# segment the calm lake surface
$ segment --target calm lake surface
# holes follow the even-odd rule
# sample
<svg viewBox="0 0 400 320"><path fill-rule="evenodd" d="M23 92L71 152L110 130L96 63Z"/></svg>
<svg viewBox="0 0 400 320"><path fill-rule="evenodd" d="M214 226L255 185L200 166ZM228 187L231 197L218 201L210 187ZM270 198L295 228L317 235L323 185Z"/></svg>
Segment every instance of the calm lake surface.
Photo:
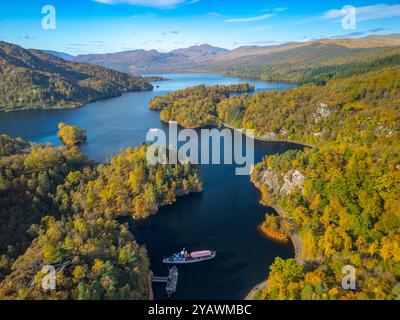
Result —
<svg viewBox="0 0 400 320"><path fill-rule="evenodd" d="M152 269L157 276L166 276L168 272L166 266L162 264L162 258L180 250L185 246L189 250L212 249L217 251L216 259L198 264L180 266L178 287L173 299L243 299L253 286L266 278L269 266L277 256L288 258L294 255L292 246L277 244L268 240L258 231L257 226L263 221L265 213L271 209L259 205L260 193L251 183L248 176L235 176L235 165L201 165L200 169L204 187L204 192L177 199L176 204L161 209L158 214L140 222L130 221L130 227L138 242L145 245L149 252ZM166 128L165 124L161 123L158 112L149 110L148 103L152 97L165 94L171 91L199 84L227 84L248 82L256 86L256 91L288 88L292 85L273 83L208 74L168 74L164 76L172 80L154 83L155 87L153 92L140 92L128 93L118 97L92 103L77 109L34 111L23 111L7 113L0 113L0 132L37 142L49 142L56 146L60 144L57 134L57 123L62 122L80 126L87 129L88 139L80 148L92 159L103 162L124 148L139 145L145 141L148 130L154 128ZM271 143L255 141L255 162L260 161L265 155L278 153L301 147L287 143ZM155 285L155 298L162 299L166 298L164 285Z"/></svg>

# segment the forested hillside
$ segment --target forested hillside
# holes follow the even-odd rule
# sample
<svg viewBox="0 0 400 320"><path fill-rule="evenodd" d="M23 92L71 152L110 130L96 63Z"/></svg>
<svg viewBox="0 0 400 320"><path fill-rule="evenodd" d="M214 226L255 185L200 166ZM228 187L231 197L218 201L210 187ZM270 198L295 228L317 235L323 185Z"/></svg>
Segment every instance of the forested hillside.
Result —
<svg viewBox="0 0 400 320"><path fill-rule="evenodd" d="M86 103L105 98L119 95L127 91L140 91L151 90L152 86L140 77L135 77L102 67L81 63L66 61L38 50L26 50L19 46L0 41L0 111L9 111L23 109L38 109L71 108L81 106Z"/></svg>
<svg viewBox="0 0 400 320"><path fill-rule="evenodd" d="M211 46L206 44L174 50L169 52L161 52L154 50L134 50L103 54L78 55L73 61L92 63L134 74L149 73L167 73L201 71L227 73L232 75L256 77L272 81L288 81L301 83L311 81L328 81L332 71L337 72L333 68L340 66L340 70L347 69L346 65L352 63L369 62L394 55L399 54L400 34L378 35L361 38L333 39L321 39L304 42L294 42L277 45L261 46L256 45L244 46L229 50ZM312 72L317 72L317 76Z"/></svg>
<svg viewBox="0 0 400 320"><path fill-rule="evenodd" d="M127 149L107 163L97 165L88 161L75 147L67 148L63 147L57 148L45 145L34 145L2 135L0 141L0 200L1 241L0 252L0 298L5 299L147 299L147 276L149 265L146 250L137 244L125 225L114 219L120 216L132 216L138 220L156 212L160 206L174 203L177 196L203 190L197 169L189 165L149 165L146 159L147 145ZM42 291L42 266L48 265L61 266L57 270L57 291Z"/></svg>
<svg viewBox="0 0 400 320"><path fill-rule="evenodd" d="M223 54L229 50L212 46L205 44L201 45L195 45L190 47L173 50L169 52L160 52L156 50L145 50L141 49L124 51L115 53L99 54L87 54L75 56L73 61L91 63L96 64L124 72L135 74L154 72L175 72L179 70L191 69L198 65L199 61L202 61L216 57Z"/></svg>
<svg viewBox="0 0 400 320"><path fill-rule="evenodd" d="M325 86L318 86L310 83L297 88L280 91L267 91L247 97L234 97L222 101L217 107L219 117L224 123L233 124L240 128L254 129L257 136L265 138L295 140L319 145L326 141L334 141L338 139L344 139L348 143L360 142L366 140L380 139L386 135L395 134L399 128L398 117L398 107L400 96L400 66L391 68L387 68L361 76L355 76L340 80L332 80Z"/></svg>
<svg viewBox="0 0 400 320"><path fill-rule="evenodd" d="M272 206L280 206L292 222L293 230L299 234L303 246L301 256L305 263L304 269L294 258L286 261L278 258L271 267L266 289L258 295L260 299L399 299L400 285L398 281L400 274L400 212L398 206L400 191L400 178L398 134L394 137L363 145L349 145L345 142L328 143L318 149L286 153L280 156L272 156L256 166L253 176L253 180L263 193L263 203ZM340 284L343 277L342 268L347 265L355 266L356 274L356 290L344 290Z"/></svg>
<svg viewBox="0 0 400 320"><path fill-rule="evenodd" d="M276 48L245 48L247 52L264 51L259 54L231 55L229 64L220 64L216 70L233 74L259 77L269 80L284 80L302 83L298 88L249 94L254 88L247 84L224 86L199 86L173 92L151 100L150 108L161 111L162 121L174 120L184 127L196 128L212 125L254 130L257 137L266 140L290 140L316 146L267 157L254 168L251 179L260 190L263 204L275 207L281 216L266 216L263 227L272 231L284 241L294 235L301 240L301 248L296 259L277 259L270 269L265 288L256 294L257 299L400 299L400 79L400 49L384 41L369 40L365 42L339 40L319 41L308 44ZM178 196L203 190L196 166L187 165L149 165L146 159L147 145L126 149L105 164L97 164L88 160L74 145L83 140L84 131L62 125L60 135L67 147L56 148L0 135L0 299L144 299L148 296L146 280L149 264L146 249L136 243L134 236L118 218L124 216L142 219L157 212L161 206L174 203ZM64 61L39 52L0 42L0 109L75 107L84 103L130 90L152 89L142 78L136 78L100 67ZM57 291L48 292L41 290L42 267L49 264L57 266ZM342 269L346 264L356 267L356 290L344 290L341 285ZM207 47L207 54L218 60L228 53L221 51L215 52ZM195 50L195 54L204 55L203 51Z"/></svg>
<svg viewBox="0 0 400 320"><path fill-rule="evenodd" d="M254 59L240 63L234 63L229 66L220 65L209 69L236 76L256 77L268 81L283 81L303 84L313 82L317 84L325 84L332 79L339 79L380 69L384 67L400 65L400 46L384 48L377 47L369 48L349 48L333 43L316 42L307 46L303 46L290 49L283 52L272 52L263 58Z"/></svg>
<svg viewBox="0 0 400 320"><path fill-rule="evenodd" d="M281 138L314 143L318 148L301 151L290 151L283 154L269 157L255 167L252 178L263 194L263 203L281 208L292 221L293 230L298 233L302 241L302 258L305 262L304 269L294 260L284 261L280 258L271 267L266 289L258 297L268 299L388 299L399 298L400 286L398 279L400 275L400 211L397 204L400 200L400 146L399 142L400 124L400 68L396 67L349 78L341 81L331 81L324 87L309 85L282 93L274 92L260 94L246 101L247 108L242 119L244 127L254 127L260 135L270 132ZM355 266L357 274L357 291L345 290L341 287L342 269L346 265Z"/></svg>
<svg viewBox="0 0 400 320"><path fill-rule="evenodd" d="M270 156L256 166L251 179L261 191L263 204L277 207L286 215L278 219L267 217L263 226L278 232L280 236L294 232L299 235L302 243L301 259L306 262L304 266L293 259L285 261L279 258L271 267L266 289L258 294L258 298L267 299L389 299L398 298L400 294L400 211L398 207L400 191L400 66L386 67L386 63L369 65L372 70L382 67L377 70L329 81L325 85L307 84L297 88L224 98L219 101L210 99L209 105L204 111L201 119L214 119L215 124L225 123L232 127L255 130L256 136L267 140L272 139L293 140L317 146L303 151L289 151L281 155ZM341 287L342 269L346 265L353 265L357 271L357 291L345 290ZM169 95L167 99L158 102L167 110L191 109L180 91ZM179 112L171 117L183 125L192 124L192 113ZM198 93L194 101L206 100L209 92L192 88L185 91Z"/></svg>
<svg viewBox="0 0 400 320"><path fill-rule="evenodd" d="M234 85L224 86L219 85L213 86L208 86L202 85L188 88L182 90L178 90L161 97L156 97L151 100L150 105L151 109L161 111L160 116L162 121L166 122L171 121L177 121L181 126L189 128L197 128L212 125L219 125L216 106L220 102L224 99L228 98L231 93L241 93L254 91L254 87L248 84L232 84Z"/></svg>

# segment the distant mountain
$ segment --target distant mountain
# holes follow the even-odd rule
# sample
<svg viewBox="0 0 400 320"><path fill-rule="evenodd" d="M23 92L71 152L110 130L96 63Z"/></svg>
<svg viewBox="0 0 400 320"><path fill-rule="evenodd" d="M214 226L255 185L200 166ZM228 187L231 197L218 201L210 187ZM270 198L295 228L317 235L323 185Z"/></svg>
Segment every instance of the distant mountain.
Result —
<svg viewBox="0 0 400 320"><path fill-rule="evenodd" d="M326 39L314 41L248 49L239 48L231 51L227 55L221 56L198 67L213 71L237 76L254 77L269 81L283 81L301 83L311 82L323 84L333 78L359 74L378 69L384 65L388 67L400 64L400 35L393 35L389 36L376 36L359 39Z"/></svg>
<svg viewBox="0 0 400 320"><path fill-rule="evenodd" d="M163 70L172 66L187 66L186 61L181 59L184 58L176 54L170 53L166 54L153 50L145 51L147 50L139 50L123 51L123 52L104 54L97 54L79 55L73 60L75 61L101 65L106 67L115 69L124 72L128 72L133 74L144 73L156 70Z"/></svg>
<svg viewBox="0 0 400 320"><path fill-rule="evenodd" d="M168 72L176 70L186 70L191 68L206 60L212 59L230 51L229 50L204 44L203 45L195 46L183 49L179 49L166 53L159 52L155 50L134 50L115 53L103 54L79 55L73 60L79 62L94 63L121 71L136 74L150 72Z"/></svg>
<svg viewBox="0 0 400 320"><path fill-rule="evenodd" d="M400 46L400 34L390 34L388 35L371 35L367 37L356 39L347 38L339 39L328 39L320 40L320 42L327 43L333 43L341 45L350 48L364 48L381 47L385 47Z"/></svg>
<svg viewBox="0 0 400 320"><path fill-rule="evenodd" d="M55 51L51 50L39 50L46 54L52 55L56 57L60 58L67 61L71 61L74 60L75 56L62 52Z"/></svg>
<svg viewBox="0 0 400 320"><path fill-rule="evenodd" d="M377 35L364 38L354 39L323 39L304 42L295 42L278 45L262 46L248 46L235 49L208 62L210 65L229 66L237 66L245 64L256 65L274 63L288 63L313 60L309 62L315 62L316 59L352 55L356 52L363 54L372 51L379 51L381 49L400 46L400 34L394 35Z"/></svg>
<svg viewBox="0 0 400 320"><path fill-rule="evenodd" d="M202 44L204 45L193 46L186 48L182 49L178 49L171 51L171 53L179 55L184 56L192 61L207 59L210 59L226 53L230 51L227 49L216 47L211 46L207 44Z"/></svg>
<svg viewBox="0 0 400 320"><path fill-rule="evenodd" d="M335 63L335 59L341 62L348 62L367 57L372 54L378 54L386 50L400 45L400 34L392 35L376 35L358 39L324 39L305 42L295 42L278 45L262 46L245 46L230 50L214 47L207 44L182 49L178 49L165 53L154 50L137 50L106 54L81 55L76 57L74 61L98 64L121 71L137 74L150 72L154 73L161 72L192 71L212 70L222 72L239 72L236 70L245 67L255 67L259 68L265 65L295 65L302 64ZM253 71L252 76L258 76Z"/></svg>
<svg viewBox="0 0 400 320"><path fill-rule="evenodd" d="M81 63L71 62L46 54L39 50L25 49L16 45L0 41L0 111L8 111L21 109L71 108L80 106L88 102L119 95L127 91L134 91L151 90L152 86L142 78L130 76L124 73L98 66Z"/></svg>

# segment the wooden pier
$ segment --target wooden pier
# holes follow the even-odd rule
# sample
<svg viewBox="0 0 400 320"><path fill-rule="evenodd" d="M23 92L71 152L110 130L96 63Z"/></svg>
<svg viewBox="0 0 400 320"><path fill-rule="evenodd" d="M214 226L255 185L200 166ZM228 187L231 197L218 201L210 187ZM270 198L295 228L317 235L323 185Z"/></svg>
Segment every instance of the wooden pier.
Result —
<svg viewBox="0 0 400 320"><path fill-rule="evenodd" d="M173 295L175 293L177 285L178 279L178 270L176 266L173 266L173 267L169 269L169 276L167 277L157 277L153 276L152 281L154 283L166 283L166 292L169 297Z"/></svg>

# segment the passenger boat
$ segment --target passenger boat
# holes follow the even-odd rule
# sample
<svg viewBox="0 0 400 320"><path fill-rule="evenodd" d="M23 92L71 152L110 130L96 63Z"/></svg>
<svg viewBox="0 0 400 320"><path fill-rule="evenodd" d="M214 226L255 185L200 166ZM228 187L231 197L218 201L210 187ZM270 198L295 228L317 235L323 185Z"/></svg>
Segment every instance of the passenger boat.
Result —
<svg viewBox="0 0 400 320"><path fill-rule="evenodd" d="M176 253L169 257L165 257L163 260L164 265L165 264L184 264L195 263L213 259L216 255L215 251L208 250L200 251L196 251L189 253L184 249L179 253Z"/></svg>

